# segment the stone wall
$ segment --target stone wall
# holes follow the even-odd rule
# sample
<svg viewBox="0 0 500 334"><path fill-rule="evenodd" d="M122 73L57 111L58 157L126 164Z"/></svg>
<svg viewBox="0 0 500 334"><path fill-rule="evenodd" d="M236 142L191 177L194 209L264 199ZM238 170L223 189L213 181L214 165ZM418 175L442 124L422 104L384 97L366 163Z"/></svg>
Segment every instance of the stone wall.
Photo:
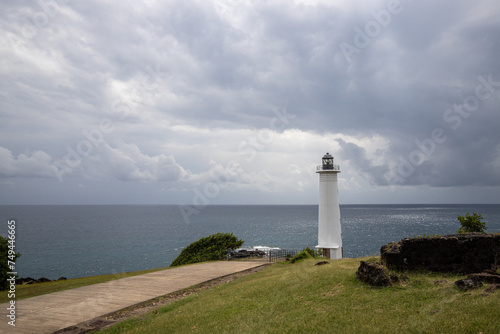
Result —
<svg viewBox="0 0 500 334"><path fill-rule="evenodd" d="M389 269L406 270L411 270L420 269L443 272L453 272L466 274L480 272L487 269L496 270L500 264L500 234L470 233L472 234L460 234L437 237L410 238L404 239L396 243L392 243L381 247L381 260Z"/></svg>

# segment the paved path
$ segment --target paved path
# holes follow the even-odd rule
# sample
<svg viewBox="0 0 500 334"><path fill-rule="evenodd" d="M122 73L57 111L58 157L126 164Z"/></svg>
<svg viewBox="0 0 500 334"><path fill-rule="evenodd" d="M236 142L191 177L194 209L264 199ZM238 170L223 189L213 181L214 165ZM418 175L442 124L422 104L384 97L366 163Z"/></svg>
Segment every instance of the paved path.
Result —
<svg viewBox="0 0 500 334"><path fill-rule="evenodd" d="M15 327L8 325L8 303L0 304L0 333L50 333L94 318L103 315L114 312L133 305L201 283L227 275L264 265L262 262L230 261L220 261L179 267L112 281L44 295L16 301L16 315Z"/></svg>

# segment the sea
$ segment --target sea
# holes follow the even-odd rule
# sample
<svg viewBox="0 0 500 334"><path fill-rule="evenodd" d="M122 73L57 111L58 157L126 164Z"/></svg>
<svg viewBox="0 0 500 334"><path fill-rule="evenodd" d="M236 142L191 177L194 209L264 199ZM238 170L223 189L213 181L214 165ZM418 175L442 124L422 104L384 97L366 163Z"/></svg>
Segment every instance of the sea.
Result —
<svg viewBox="0 0 500 334"><path fill-rule="evenodd" d="M61 277L73 278L167 267L179 254L184 247L201 238L218 232L231 233L244 241L243 248L260 247L275 247L285 249L314 248L317 244L317 227L318 205L209 205L188 216L177 205L100 205L28 206L18 205L14 206L0 206L0 235L7 236L8 220L15 220L15 250L21 254L14 266L19 277L25 277L57 279ZM460 226L456 216L476 212L481 214L489 232L500 233L500 205L489 204L485 205L344 205L340 205L344 257L358 257L378 255L381 246L390 242L420 235L454 234Z"/></svg>

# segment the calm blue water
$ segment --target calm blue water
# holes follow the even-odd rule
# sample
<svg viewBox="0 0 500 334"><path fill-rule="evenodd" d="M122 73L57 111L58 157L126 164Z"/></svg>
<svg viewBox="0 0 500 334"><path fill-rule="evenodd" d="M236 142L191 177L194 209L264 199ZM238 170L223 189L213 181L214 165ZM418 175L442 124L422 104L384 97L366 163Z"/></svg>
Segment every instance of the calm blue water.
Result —
<svg viewBox="0 0 500 334"><path fill-rule="evenodd" d="M318 209L317 205L289 206L208 206L197 215L191 215L189 223L184 220L177 206L116 205L112 206L0 206L0 218L4 222L0 227L0 235L7 236L7 219L16 219L17 250L22 254L16 265L19 276L44 277L56 279L62 276L70 278L165 267L179 254L182 248L204 236L219 232L231 232L245 241L244 247L260 246L301 249L307 246L314 247L317 243L317 221ZM425 234L446 234L455 233L459 226L456 216L476 212L482 213L489 232L500 232L500 205L341 205L341 222L345 257L357 257L378 254L381 245L407 237Z"/></svg>

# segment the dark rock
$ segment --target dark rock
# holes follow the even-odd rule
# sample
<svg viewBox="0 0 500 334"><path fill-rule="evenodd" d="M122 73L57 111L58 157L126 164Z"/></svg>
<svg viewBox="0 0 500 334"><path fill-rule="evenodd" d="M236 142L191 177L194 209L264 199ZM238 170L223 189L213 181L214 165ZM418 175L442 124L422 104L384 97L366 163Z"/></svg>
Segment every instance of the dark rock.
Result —
<svg viewBox="0 0 500 334"><path fill-rule="evenodd" d="M49 278L42 277L38 279L35 279L31 277L28 277L24 278L20 278L16 279L16 285L28 284L39 283L51 282L53 280L47 279ZM65 280L68 278L62 277L57 280Z"/></svg>
<svg viewBox="0 0 500 334"><path fill-rule="evenodd" d="M53 281L49 279L44 277L43 277L39 278L39 279L35 281L37 283L42 283L49 282Z"/></svg>
<svg viewBox="0 0 500 334"><path fill-rule="evenodd" d="M252 251L248 250L242 250L238 251L229 251L228 254L229 259L235 259L253 257L262 257L267 254L263 251L259 250Z"/></svg>
<svg viewBox="0 0 500 334"><path fill-rule="evenodd" d="M500 284L493 284L491 285L484 290L484 291L488 293L492 293L496 290L500 289Z"/></svg>
<svg viewBox="0 0 500 334"><path fill-rule="evenodd" d="M327 264L329 264L329 262L327 261L323 261L316 263L315 266L319 266Z"/></svg>
<svg viewBox="0 0 500 334"><path fill-rule="evenodd" d="M392 283L395 283L399 281L399 275L395 273L391 273L393 274L389 274L391 275L389 276Z"/></svg>
<svg viewBox="0 0 500 334"><path fill-rule="evenodd" d="M469 290L470 289L474 289L483 286L482 282L479 281L475 279L465 278L467 279L462 279L455 282L455 284L460 290L465 291Z"/></svg>
<svg viewBox="0 0 500 334"><path fill-rule="evenodd" d="M16 284L18 284L20 285L24 283L28 284L32 284L36 282L37 281L33 278L31 277L27 277L25 278L20 278L16 280Z"/></svg>
<svg viewBox="0 0 500 334"><path fill-rule="evenodd" d="M378 262L369 263L362 260L358 269L356 273L356 277L360 280L372 286L388 286L392 285L390 276L387 270L383 268L383 266Z"/></svg>
<svg viewBox="0 0 500 334"><path fill-rule="evenodd" d="M57 279L57 281L66 280L68 279L65 277L59 277L61 278Z"/></svg>
<svg viewBox="0 0 500 334"><path fill-rule="evenodd" d="M400 252L401 242L401 241L397 243L392 243L382 246L380 251L381 253L381 259L382 263L388 264L395 268L398 267L402 267L404 266L404 262Z"/></svg>
<svg viewBox="0 0 500 334"><path fill-rule="evenodd" d="M477 273L468 275L468 278L477 280L485 283L496 284L500 284L500 274L495 273L491 274L487 272L482 272L484 273Z"/></svg>
<svg viewBox="0 0 500 334"><path fill-rule="evenodd" d="M391 275L390 273L390 278L392 283L402 282L406 282L410 279L409 278L407 275L403 274L392 273Z"/></svg>
<svg viewBox="0 0 500 334"><path fill-rule="evenodd" d="M381 255L382 263L391 269L404 270L412 270L419 269L442 272L452 272L468 274L489 270L495 271L500 263L500 235L494 234L472 233L474 234L459 234L440 237L410 238L402 240L396 243L391 243L381 247Z"/></svg>

